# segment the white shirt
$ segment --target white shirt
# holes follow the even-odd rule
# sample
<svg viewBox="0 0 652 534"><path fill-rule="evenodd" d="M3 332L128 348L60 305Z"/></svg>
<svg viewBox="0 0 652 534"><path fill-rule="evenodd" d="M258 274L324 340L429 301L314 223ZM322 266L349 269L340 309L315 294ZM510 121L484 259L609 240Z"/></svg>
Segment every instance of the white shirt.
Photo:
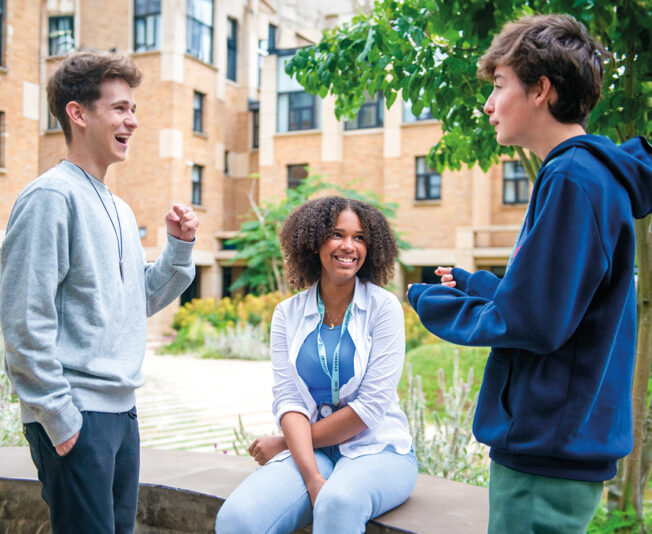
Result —
<svg viewBox="0 0 652 534"><path fill-rule="evenodd" d="M356 278L351 317L348 330L355 346L353 377L340 388L341 405L349 405L369 428L339 445L341 454L352 458L365 454L378 453L390 444L400 455L410 452L412 442L406 417L400 408L396 390L402 373L405 353L405 335L403 310L396 296L384 289L369 282L363 282ZM317 417L317 406L310 393L307 385L297 372L296 363L299 351L307 336L318 326L320 318L317 306L317 284L278 304L272 317L270 340L274 382L273 411L280 429L280 419L287 412L303 413L313 424ZM279 460L288 456L290 451L283 451L272 460Z"/></svg>

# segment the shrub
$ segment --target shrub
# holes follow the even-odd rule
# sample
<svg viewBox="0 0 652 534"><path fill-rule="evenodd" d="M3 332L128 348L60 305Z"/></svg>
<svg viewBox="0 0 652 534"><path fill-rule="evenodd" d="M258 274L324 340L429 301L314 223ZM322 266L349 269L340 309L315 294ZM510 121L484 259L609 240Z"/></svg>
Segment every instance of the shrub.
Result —
<svg viewBox="0 0 652 534"><path fill-rule="evenodd" d="M407 396L401 400L402 407L407 417L415 451L421 472L471 484L486 486L488 481L489 463L485 448L474 439L472 432L472 421L478 394L472 394L473 369L470 370L466 382L459 375L459 353L455 353L452 384L447 388L443 369L439 369L438 376L440 387L443 392L443 409L441 414L434 413L434 427L430 432L426 424L426 409L420 376L413 377L411 365L407 363Z"/></svg>
<svg viewBox="0 0 652 534"><path fill-rule="evenodd" d="M473 380L470 393L473 397L479 392L482 376L489 350L483 347L462 347L440 340L436 342L415 348L406 354L406 362L410 364L414 375L420 375L424 395L427 419L432 420L432 411L443 412L443 392L439 380L439 368L443 368L447 388L452 385L452 378L455 373L454 366L457 358L460 374L466 375L473 369ZM399 396L403 398L407 396L408 383L406 370L405 369L399 385Z"/></svg>
<svg viewBox="0 0 652 534"><path fill-rule="evenodd" d="M0 446L8 447L11 446L26 446L27 444L23 434L19 406L16 397L11 395L10 390L10 382L5 372L4 361L4 340L0 331Z"/></svg>
<svg viewBox="0 0 652 534"><path fill-rule="evenodd" d="M406 351L409 351L419 346L435 343L439 341L437 337L431 333L424 327L416 313L409 303L404 301L402 304L404 314L406 341Z"/></svg>
<svg viewBox="0 0 652 534"><path fill-rule="evenodd" d="M183 305L175 314L172 327L178 331L174 341L162 350L165 352L175 354L186 352L202 352L204 345L210 341L212 346L208 353L213 352L224 343L233 347L233 341L227 341L237 332L244 332L247 325L260 328L255 331L256 340L268 341L272 316L276 305L289 295L283 296L279 291L258 296L250 294L233 298L228 297L218 300L213 298L195 299ZM409 304L404 302L403 307L405 318L406 342L406 350L438 342L438 338L426 330ZM219 337L222 341L216 341ZM261 351L256 350L257 355Z"/></svg>
<svg viewBox="0 0 652 534"><path fill-rule="evenodd" d="M276 306L284 297L278 291L259 296L249 294L232 298L228 297L218 300L213 298L201 299L194 299L180 307L173 320L173 328L179 332L172 343L163 349L163 352L176 354L184 352L196 351L200 352L209 340L213 347L222 346L224 340L233 338L234 332L244 332L245 326L256 327L256 340L262 340L267 344L272 315ZM229 341L227 345L234 347L233 342Z"/></svg>
<svg viewBox="0 0 652 534"><path fill-rule="evenodd" d="M258 360L270 359L268 336L261 325L254 326L247 322L239 322L234 326L227 326L225 330L220 332L213 328L213 332L205 337L204 345L200 350L200 357L205 358L232 358Z"/></svg>

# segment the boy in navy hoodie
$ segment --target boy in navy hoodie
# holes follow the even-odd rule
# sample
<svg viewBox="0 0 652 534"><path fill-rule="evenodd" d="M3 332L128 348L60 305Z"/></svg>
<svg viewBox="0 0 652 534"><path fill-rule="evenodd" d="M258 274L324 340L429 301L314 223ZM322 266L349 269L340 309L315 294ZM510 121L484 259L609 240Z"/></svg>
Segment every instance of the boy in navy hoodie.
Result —
<svg viewBox="0 0 652 534"><path fill-rule="evenodd" d="M544 160L535 183L527 212L503 280L484 270L472 274L460 269L438 269L442 285L413 284L407 296L425 326L439 337L461 345L491 346L474 420L474 435L491 448L489 533L584 533L599 503L604 482L615 475L617 461L632 449L632 411L631 390L636 344L636 290L634 276L635 241L634 220L652 212L652 161L650 145L643 139L633 139L619 147L604 137L587 135L584 128L601 92L605 51L570 15L527 16L505 26L480 61L479 76L493 81L495 87L484 108L500 144L525 147Z"/></svg>

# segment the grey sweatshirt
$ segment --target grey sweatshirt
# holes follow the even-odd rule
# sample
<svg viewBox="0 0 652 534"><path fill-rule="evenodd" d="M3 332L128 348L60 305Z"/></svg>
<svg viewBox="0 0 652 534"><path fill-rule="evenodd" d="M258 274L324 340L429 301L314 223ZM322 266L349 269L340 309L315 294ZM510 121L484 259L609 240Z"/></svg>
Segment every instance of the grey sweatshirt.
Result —
<svg viewBox="0 0 652 534"><path fill-rule="evenodd" d="M141 370L147 335L146 318L172 302L193 280L194 266L191 256L194 243L181 241L169 236L160 258L153 264L146 264L135 217L128 205L114 195L120 224L108 188L98 180L90 178L104 201L105 210L87 177L77 166L65 160L31 183L19 196L11 213L1 253L0 320L5 340L5 367L21 404L22 422L40 422L55 445L73 436L81 427L83 410L118 413L129 410L135 403L135 389L145 383ZM108 215L118 231L122 230L124 283L120 275L118 242Z"/></svg>

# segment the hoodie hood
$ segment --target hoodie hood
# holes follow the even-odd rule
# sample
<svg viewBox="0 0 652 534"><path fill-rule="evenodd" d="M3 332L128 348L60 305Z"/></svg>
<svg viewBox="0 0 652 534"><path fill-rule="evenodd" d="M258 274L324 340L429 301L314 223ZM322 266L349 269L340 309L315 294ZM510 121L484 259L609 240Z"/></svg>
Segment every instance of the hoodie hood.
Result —
<svg viewBox="0 0 652 534"><path fill-rule="evenodd" d="M567 150L573 147L580 147L585 149L604 164L627 191L631 201L633 214L637 218L643 218L652 212L652 148L645 138L639 137L631 139L619 146L605 136L584 135L574 137L563 142L553 149L545 159L543 167Z"/></svg>

